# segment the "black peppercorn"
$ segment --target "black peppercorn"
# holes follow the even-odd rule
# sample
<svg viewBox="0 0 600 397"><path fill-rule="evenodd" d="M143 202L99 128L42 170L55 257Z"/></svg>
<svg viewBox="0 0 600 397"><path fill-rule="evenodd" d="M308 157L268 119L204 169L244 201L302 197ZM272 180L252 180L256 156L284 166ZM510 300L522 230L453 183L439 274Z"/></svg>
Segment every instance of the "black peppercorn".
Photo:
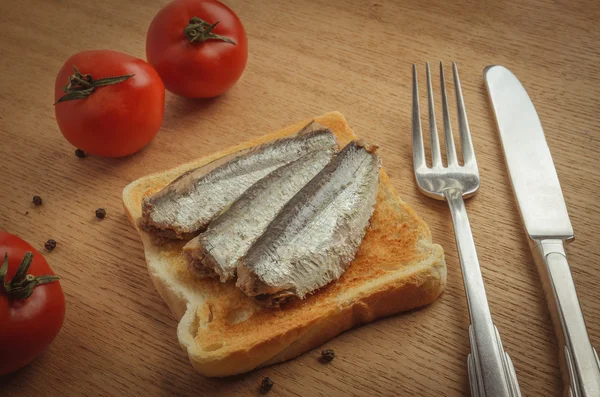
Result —
<svg viewBox="0 0 600 397"><path fill-rule="evenodd" d="M42 198L40 196L34 195L32 201L35 206L43 205L42 204Z"/></svg>
<svg viewBox="0 0 600 397"><path fill-rule="evenodd" d="M326 349L321 352L322 355L321 360L325 362L330 362L335 358L335 354L333 350L331 349Z"/></svg>
<svg viewBox="0 0 600 397"><path fill-rule="evenodd" d="M53 251L56 247L57 243L54 239L50 239L46 241L45 245L45 249L48 251Z"/></svg>
<svg viewBox="0 0 600 397"><path fill-rule="evenodd" d="M261 391L264 393L266 393L270 391L274 384L274 382L268 377L266 377L262 380L261 385Z"/></svg>
<svg viewBox="0 0 600 397"><path fill-rule="evenodd" d="M106 209L104 208L98 208L97 210L96 208L95 214L96 218L100 219L104 219L106 216Z"/></svg>
<svg viewBox="0 0 600 397"><path fill-rule="evenodd" d="M80 149L76 149L75 154L78 158L82 158L86 157L86 153L82 150Z"/></svg>

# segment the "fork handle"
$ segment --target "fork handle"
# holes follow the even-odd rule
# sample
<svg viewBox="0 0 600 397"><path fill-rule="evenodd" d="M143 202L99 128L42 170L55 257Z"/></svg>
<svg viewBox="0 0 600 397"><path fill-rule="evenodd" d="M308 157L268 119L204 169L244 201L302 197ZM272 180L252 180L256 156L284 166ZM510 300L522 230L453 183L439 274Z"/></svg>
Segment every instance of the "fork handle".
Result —
<svg viewBox="0 0 600 397"><path fill-rule="evenodd" d="M489 308L471 229L460 189L449 188L445 190L444 194L449 205L452 217L471 321L469 331L471 350L468 359L469 378L472 395L476 397L519 397L520 393L518 383L512 362L503 349L499 334L493 322Z"/></svg>
<svg viewBox="0 0 600 397"><path fill-rule="evenodd" d="M565 389L564 395L575 397L583 397L600 396L600 365L597 354L593 348L589 338L570 269L567 259L563 240L547 239L543 240L531 240L534 256L546 295L548 304L555 328L559 343L559 353Z"/></svg>

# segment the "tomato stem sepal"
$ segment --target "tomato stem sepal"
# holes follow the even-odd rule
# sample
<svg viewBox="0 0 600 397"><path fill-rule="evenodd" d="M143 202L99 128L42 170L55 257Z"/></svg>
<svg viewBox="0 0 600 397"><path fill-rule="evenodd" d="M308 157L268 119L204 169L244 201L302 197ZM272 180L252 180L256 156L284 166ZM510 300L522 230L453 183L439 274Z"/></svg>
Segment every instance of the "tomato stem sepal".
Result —
<svg viewBox="0 0 600 397"><path fill-rule="evenodd" d="M94 92L96 88L120 83L125 81L134 76L134 74L125 75L105 78L94 80L90 74L83 75L74 64L73 66L74 74L68 77L67 85L62 88L65 95L59 98L55 104L71 100L84 99Z"/></svg>
<svg viewBox="0 0 600 397"><path fill-rule="evenodd" d="M201 43L211 39L216 40L220 40L232 44L236 45L236 43L231 39L225 36L219 35L212 32L215 27L219 24L219 20L213 24L207 22L198 17L192 17L190 20L188 25L184 28L184 33L190 43L200 42Z"/></svg>
<svg viewBox="0 0 600 397"><path fill-rule="evenodd" d="M10 281L6 282L5 280L8 270L8 253L5 255L3 263L0 269L0 284L10 299L27 299L32 295L35 287L39 285L47 284L56 281L60 279L60 277L55 275L48 275L34 276L27 273L33 259L33 252L27 252L24 257L14 277Z"/></svg>

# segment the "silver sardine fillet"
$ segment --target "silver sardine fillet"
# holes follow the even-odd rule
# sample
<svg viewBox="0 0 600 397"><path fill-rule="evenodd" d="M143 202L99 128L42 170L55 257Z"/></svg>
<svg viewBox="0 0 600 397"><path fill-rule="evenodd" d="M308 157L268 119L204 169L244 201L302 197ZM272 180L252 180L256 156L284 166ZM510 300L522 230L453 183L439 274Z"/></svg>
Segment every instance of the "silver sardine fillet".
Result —
<svg viewBox="0 0 600 397"><path fill-rule="evenodd" d="M247 190L225 211L213 220L206 231L197 236L185 245L183 250L193 272L200 277L214 276L218 275L223 283L235 277L237 262L239 258L243 256L255 240L262 234L284 205L329 163L337 151L337 147L313 151L286 165L277 169L253 185Z"/></svg>
<svg viewBox="0 0 600 397"><path fill-rule="evenodd" d="M375 207L381 163L379 158L374 152L376 148L353 140L314 178L290 200L239 262L237 269L237 286L247 295L256 297L257 301L266 306L277 306L294 295L301 298L341 276L353 259L364 236Z"/></svg>
<svg viewBox="0 0 600 397"><path fill-rule="evenodd" d="M166 239L188 239L205 230L210 221L252 185L278 168L296 160L311 151L337 147L334 135L328 128L313 122L293 136L280 139L235 153L183 174L160 191L144 199L142 205L141 226L156 237Z"/></svg>

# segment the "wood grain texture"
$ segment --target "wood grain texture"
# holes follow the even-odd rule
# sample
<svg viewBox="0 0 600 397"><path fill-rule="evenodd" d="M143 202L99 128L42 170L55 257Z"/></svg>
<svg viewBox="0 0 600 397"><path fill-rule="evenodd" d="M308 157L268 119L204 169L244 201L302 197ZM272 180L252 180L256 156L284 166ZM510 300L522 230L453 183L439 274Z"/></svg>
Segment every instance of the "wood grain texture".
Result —
<svg viewBox="0 0 600 397"><path fill-rule="evenodd" d="M62 280L68 303L64 329L49 349L30 366L0 380L0 394L10 396L74 396L173 395L256 396L263 375L276 381L270 396L349 396L380 395L462 396L467 394L468 315L447 204L424 197L415 189L410 148L411 64L457 60L482 178L481 192L467 204L493 316L515 365L524 396L559 396L561 388L556 341L537 274L519 220L481 75L485 65L502 64L513 70L526 86L539 112L562 184L578 240L567 249L593 344L600 348L600 245L596 234L599 229L600 151L599 3L595 1L539 0L473 1L295 0L227 1L243 20L249 36L250 58L240 83L222 97L206 101L189 101L168 94L163 128L146 150L124 159L75 158L72 147L61 137L52 112L54 75L69 56L81 50L107 48L144 58L146 28L164 1L20 0L0 3L0 229L15 233L41 248L47 238L57 239L58 248L45 256ZM318 349L289 362L226 380L207 379L195 374L176 342L176 323L154 289L146 272L141 244L121 208L121 189L134 179L210 153L331 109L343 112L356 133L379 144L386 169L399 192L430 225L435 241L445 246L448 266L448 288L438 301L424 309L388 318L346 333L325 345L336 351L336 359L326 366L318 362ZM96 207L106 207L109 215L102 222L93 218ZM44 199L44 206L33 209L31 198L35 193Z"/></svg>

